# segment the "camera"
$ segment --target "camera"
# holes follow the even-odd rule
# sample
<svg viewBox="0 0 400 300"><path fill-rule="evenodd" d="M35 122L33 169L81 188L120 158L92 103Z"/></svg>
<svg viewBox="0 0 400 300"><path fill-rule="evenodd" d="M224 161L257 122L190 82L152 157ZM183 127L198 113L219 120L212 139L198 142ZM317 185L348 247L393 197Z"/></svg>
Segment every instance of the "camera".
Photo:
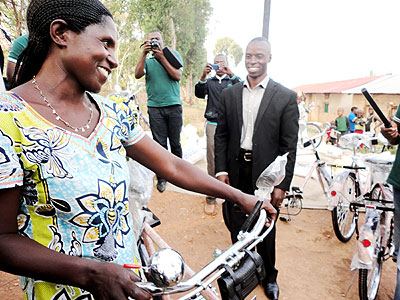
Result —
<svg viewBox="0 0 400 300"><path fill-rule="evenodd" d="M219 70L219 65L217 64L212 64L211 63L212 69L217 70Z"/></svg>
<svg viewBox="0 0 400 300"><path fill-rule="evenodd" d="M159 41L156 39L151 39L150 41L151 49L157 49L157 48L161 49L161 47Z"/></svg>

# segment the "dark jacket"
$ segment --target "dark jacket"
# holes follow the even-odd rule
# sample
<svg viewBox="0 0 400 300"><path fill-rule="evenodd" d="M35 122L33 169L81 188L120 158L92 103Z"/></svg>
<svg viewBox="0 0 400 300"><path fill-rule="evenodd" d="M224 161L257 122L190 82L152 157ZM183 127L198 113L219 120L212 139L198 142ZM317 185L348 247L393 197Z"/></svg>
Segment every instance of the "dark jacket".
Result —
<svg viewBox="0 0 400 300"><path fill-rule="evenodd" d="M278 187L284 190L288 191L293 175L295 162L298 130L298 120L299 116L297 104L297 94L293 91L286 88L270 79L262 99L256 119L252 141L253 145L252 154L252 174L253 188L255 189L255 184L257 179L261 173L278 155L282 155L289 151L288 161L286 167L286 176L282 182ZM243 83L240 83L224 90L222 94L219 110L218 123L215 135L215 173L224 171L228 172L230 183L233 187L238 187L239 173L239 158L240 144L243 120L243 101L242 97Z"/></svg>
<svg viewBox="0 0 400 300"><path fill-rule="evenodd" d="M204 82L199 81L195 86L195 96L199 98L205 98L207 94L208 96L206 110L204 116L208 121L213 122L217 122L218 110L221 94L224 89L233 85L241 81L241 79L235 75L231 78L228 76L226 76L220 81L216 76L209 78Z"/></svg>

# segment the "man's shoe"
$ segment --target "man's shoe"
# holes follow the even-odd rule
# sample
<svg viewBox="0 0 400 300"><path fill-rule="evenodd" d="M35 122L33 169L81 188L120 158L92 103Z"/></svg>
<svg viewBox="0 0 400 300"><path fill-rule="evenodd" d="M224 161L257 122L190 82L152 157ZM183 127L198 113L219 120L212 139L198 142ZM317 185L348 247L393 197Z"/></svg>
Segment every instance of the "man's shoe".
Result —
<svg viewBox="0 0 400 300"><path fill-rule="evenodd" d="M165 191L166 187L166 181L164 180L159 180L157 183L156 187L159 192L161 193Z"/></svg>
<svg viewBox="0 0 400 300"><path fill-rule="evenodd" d="M279 296L279 288L276 282L272 283L267 283L264 287L264 291L269 300L278 300Z"/></svg>

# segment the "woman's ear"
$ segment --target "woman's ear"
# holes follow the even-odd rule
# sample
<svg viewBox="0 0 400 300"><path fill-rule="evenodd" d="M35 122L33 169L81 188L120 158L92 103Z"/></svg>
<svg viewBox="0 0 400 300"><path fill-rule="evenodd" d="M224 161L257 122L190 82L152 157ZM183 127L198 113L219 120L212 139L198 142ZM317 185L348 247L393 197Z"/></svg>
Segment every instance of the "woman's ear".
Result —
<svg viewBox="0 0 400 300"><path fill-rule="evenodd" d="M66 47L66 45L68 38L69 31L67 23L64 20L60 19L55 19L50 25L50 36L53 42L60 48Z"/></svg>

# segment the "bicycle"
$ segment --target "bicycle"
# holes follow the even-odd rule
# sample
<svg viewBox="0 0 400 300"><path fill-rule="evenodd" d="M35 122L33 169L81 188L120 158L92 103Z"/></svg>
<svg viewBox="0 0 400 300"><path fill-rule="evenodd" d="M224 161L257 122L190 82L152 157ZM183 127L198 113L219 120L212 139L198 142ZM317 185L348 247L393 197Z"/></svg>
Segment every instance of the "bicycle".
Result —
<svg viewBox="0 0 400 300"><path fill-rule="evenodd" d="M393 236L394 223L393 218L394 209L392 188L385 182L387 175L390 170L393 163L392 157L387 158L382 155L374 155L365 160L370 165L372 173L376 182L369 193L364 194L363 201L354 202L350 204L350 208L356 213L356 228L358 228L359 208L365 208L365 220L359 231L357 229L357 249L353 257L351 265L352 270L358 269L359 279L358 284L360 300L372 300L376 299L381 279L382 267L383 262L393 256L394 249Z"/></svg>
<svg viewBox="0 0 400 300"><path fill-rule="evenodd" d="M314 141L315 147L319 147L322 141L324 135L320 135L322 130L317 123L313 122L308 122L307 120L311 110L313 110L315 106L313 102L312 102L307 109L305 106L305 102L301 101L298 105L299 113L299 127L298 142L298 146L303 147L304 143L312 139L316 140Z"/></svg>
<svg viewBox="0 0 400 300"><path fill-rule="evenodd" d="M328 196L328 189L332 182L332 175L328 171L326 167L326 163L320 159L317 149L318 142L330 127L327 123L326 128L313 138L310 139L304 142L302 146L305 148L312 146L312 151L316 158L311 168L306 175L303 184L299 187L292 185L291 192L287 193L284 198L280 209L285 209L286 207L286 212L282 210L281 211L280 214L289 216L287 217L281 216L279 220L286 221L290 221L292 216L296 216L301 212L302 208L302 201L303 197L302 195L305 187L312 176L315 170L316 171L319 182L324 193L327 198Z"/></svg>
<svg viewBox="0 0 400 300"><path fill-rule="evenodd" d="M330 166L346 169L346 170L336 176L329 193L329 208L331 211L332 220L335 234L338 239L343 242L348 242L351 238L356 230L357 212L350 208L350 204L361 200L361 198L370 188L372 180L372 171L370 170L367 174L364 186L360 177L360 170L366 170L365 166L360 165L359 160L360 160L356 153L356 149L362 145L369 147L371 142L374 138L367 134L363 134L351 133L340 138L340 144L346 148L352 148L353 153L352 158L352 163L350 166L332 165Z"/></svg>
<svg viewBox="0 0 400 300"><path fill-rule="evenodd" d="M148 291L154 297L178 293L186 293L178 300L195 299L205 299L219 300L216 290L210 283L218 279L218 283L223 300L231 299L231 293L238 294L240 299L244 299L266 276L261 257L252 249L267 236L274 226L273 219L269 227L265 229L267 214L265 210L260 210L263 201L259 201L243 225L238 237L238 241L224 251L216 249L214 252L217 257L196 273L185 267L182 257L175 250L167 249L168 245L154 232L149 225L144 223L144 229L141 241L138 246L142 259L142 266L127 264L125 268L140 268L149 280L135 283L140 287ZM287 158L287 154L277 158L260 176L256 183L257 189L255 193L258 199L269 199L273 188L283 180ZM184 280L184 269L189 270L190 279ZM162 249L155 251L154 242Z"/></svg>

